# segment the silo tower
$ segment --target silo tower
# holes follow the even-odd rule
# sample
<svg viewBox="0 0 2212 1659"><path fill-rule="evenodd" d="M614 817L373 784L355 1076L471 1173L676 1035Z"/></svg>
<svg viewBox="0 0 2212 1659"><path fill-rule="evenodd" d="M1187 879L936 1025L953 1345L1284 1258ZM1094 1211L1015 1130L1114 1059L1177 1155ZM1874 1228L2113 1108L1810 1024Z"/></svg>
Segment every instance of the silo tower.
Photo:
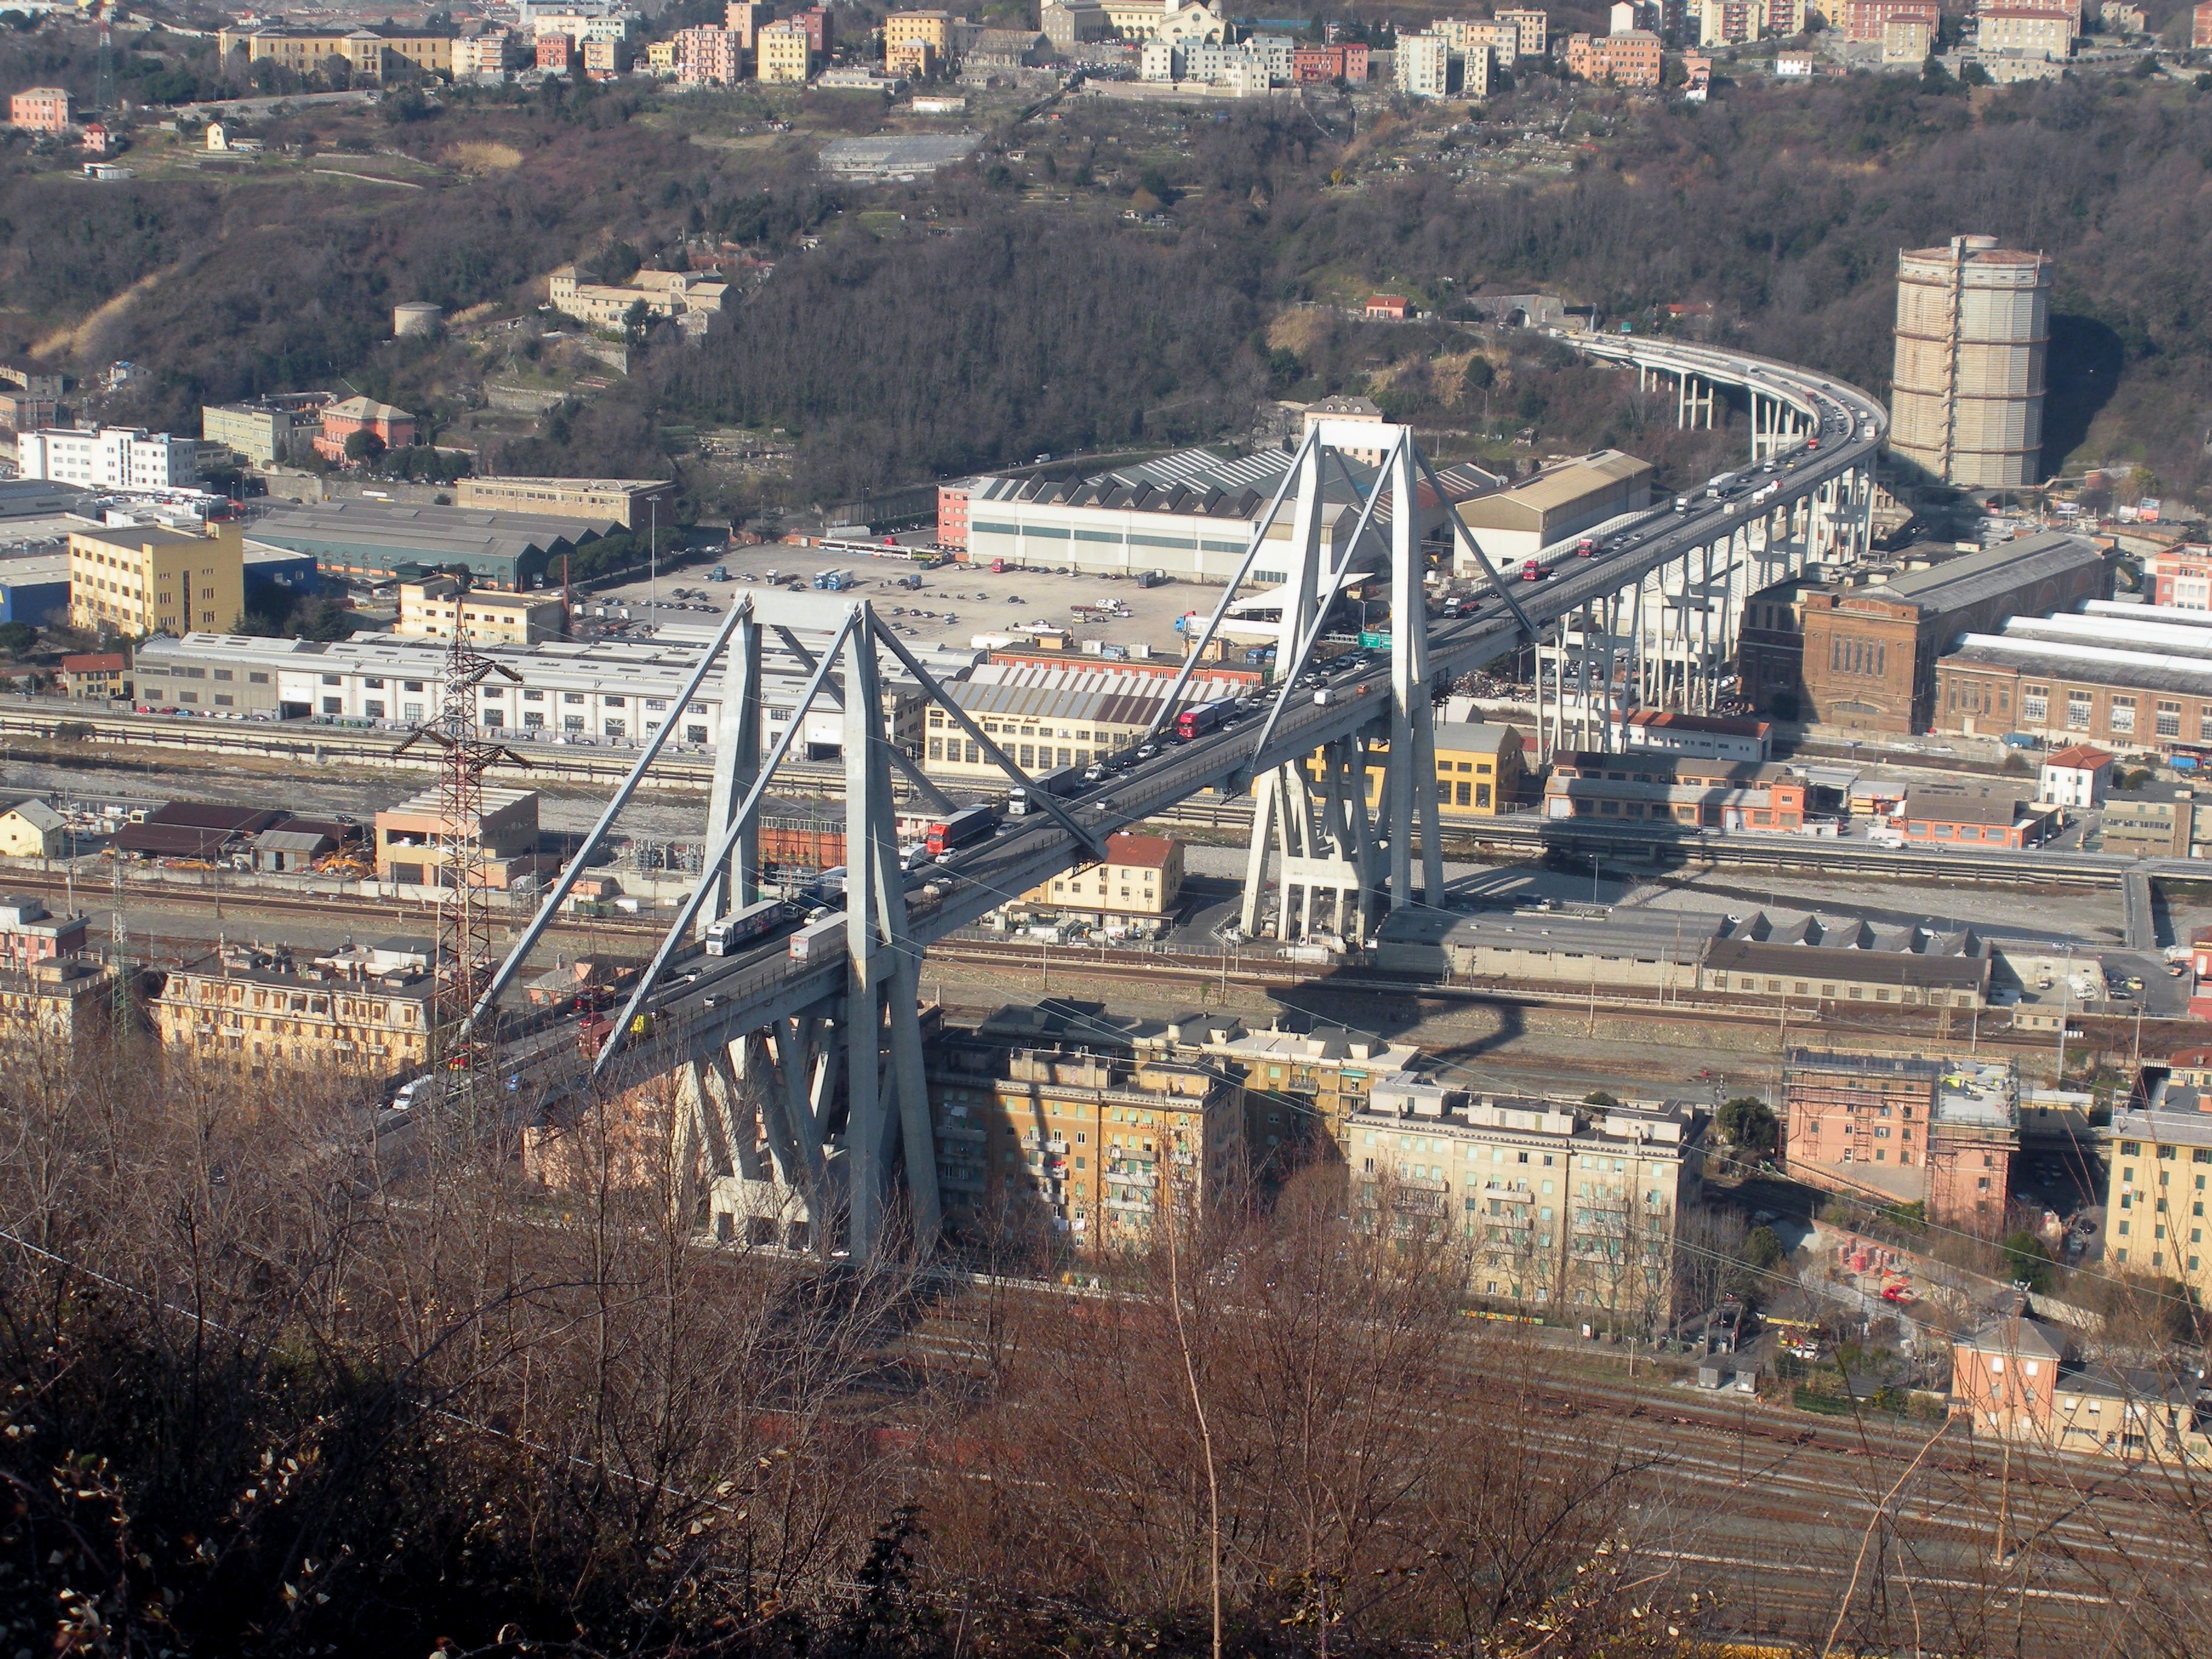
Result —
<svg viewBox="0 0 2212 1659"><path fill-rule="evenodd" d="M2032 485L2039 482L2051 262L2040 253L2000 249L1992 236L1954 237L1948 246L1899 251L1891 448L1935 477L1966 488Z"/></svg>

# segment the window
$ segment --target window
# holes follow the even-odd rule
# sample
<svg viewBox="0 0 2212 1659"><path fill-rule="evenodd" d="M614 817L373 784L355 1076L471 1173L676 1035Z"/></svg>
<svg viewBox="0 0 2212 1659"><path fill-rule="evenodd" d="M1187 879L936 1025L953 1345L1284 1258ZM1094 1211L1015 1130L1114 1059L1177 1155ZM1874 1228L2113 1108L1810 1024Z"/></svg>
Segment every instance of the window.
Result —
<svg viewBox="0 0 2212 1659"><path fill-rule="evenodd" d="M2087 691L2069 690L2067 695L2066 726L2069 730L2087 731L2090 728L2093 708L2093 695Z"/></svg>
<svg viewBox="0 0 2212 1659"><path fill-rule="evenodd" d="M364 699L362 706L364 716L372 719L381 719L385 717L386 704L384 700L377 698Z"/></svg>
<svg viewBox="0 0 2212 1659"><path fill-rule="evenodd" d="M2026 721L2039 723L2048 719L2048 690L2047 686L2023 684L2021 688L2021 718Z"/></svg>
<svg viewBox="0 0 2212 1659"><path fill-rule="evenodd" d="M526 702L542 702L544 699L544 690L525 689L521 694L522 700ZM410 682L408 690L420 690L420 683Z"/></svg>
<svg viewBox="0 0 2212 1659"><path fill-rule="evenodd" d="M526 730L542 729L545 722L545 716L542 712L533 711L526 711L522 716L523 727Z"/></svg>
<svg viewBox="0 0 2212 1659"><path fill-rule="evenodd" d="M2114 696L2112 700L2108 717L2110 731L2116 735L2131 734L2136 729L2136 700L2131 696Z"/></svg>
<svg viewBox="0 0 2212 1659"><path fill-rule="evenodd" d="M703 745L708 742L708 727L702 724L694 724L684 726L684 742Z"/></svg>
<svg viewBox="0 0 2212 1659"><path fill-rule="evenodd" d="M562 700L564 705L582 705L586 700L583 694L576 692L563 692Z"/></svg>
<svg viewBox="0 0 2212 1659"><path fill-rule="evenodd" d="M322 712L326 715L342 715L343 711L343 699L338 697L326 697L322 698Z"/></svg>
<svg viewBox="0 0 2212 1659"><path fill-rule="evenodd" d="M2155 717L2155 733L2161 738L2179 738L2181 731L2181 706L2179 702L2161 700L2157 703Z"/></svg>

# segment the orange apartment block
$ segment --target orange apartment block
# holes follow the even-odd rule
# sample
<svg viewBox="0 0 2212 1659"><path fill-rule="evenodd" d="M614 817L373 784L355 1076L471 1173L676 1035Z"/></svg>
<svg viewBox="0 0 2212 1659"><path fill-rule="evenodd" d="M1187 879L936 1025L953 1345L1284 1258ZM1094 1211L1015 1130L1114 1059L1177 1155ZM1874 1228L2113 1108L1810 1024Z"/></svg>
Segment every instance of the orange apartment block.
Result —
<svg viewBox="0 0 2212 1659"><path fill-rule="evenodd" d="M1580 79L1626 88L1656 88L1662 83L1662 46L1658 36L1648 31L1632 30L1606 36L1573 34L1567 40L1566 63L1569 72Z"/></svg>
<svg viewBox="0 0 2212 1659"><path fill-rule="evenodd" d="M64 88L41 87L11 94L9 100L9 122L16 127L33 131L64 132L72 123L71 96Z"/></svg>
<svg viewBox="0 0 2212 1659"><path fill-rule="evenodd" d="M2002 1224L2020 1143L2018 1081L2010 1065L1973 1059L1801 1050L1790 1050L1784 1068L1785 1162L1790 1174L1831 1190L1850 1189L1896 1205L1923 1203L1929 1223L1988 1233Z"/></svg>

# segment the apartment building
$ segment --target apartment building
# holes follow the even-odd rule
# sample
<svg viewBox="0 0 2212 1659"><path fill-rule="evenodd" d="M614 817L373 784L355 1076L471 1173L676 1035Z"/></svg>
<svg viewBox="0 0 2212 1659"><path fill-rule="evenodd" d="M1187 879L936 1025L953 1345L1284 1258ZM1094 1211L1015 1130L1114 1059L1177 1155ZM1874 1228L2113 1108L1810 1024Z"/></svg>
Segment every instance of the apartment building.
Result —
<svg viewBox="0 0 2212 1659"><path fill-rule="evenodd" d="M82 913L62 916L52 915L42 900L21 896L0 896L0 967L21 972L44 963L81 954L87 945L88 921Z"/></svg>
<svg viewBox="0 0 2212 1659"><path fill-rule="evenodd" d="M69 483L88 489L107 491L152 491L194 486L198 474L198 447L194 440L125 428L74 428L50 427L18 434L17 465L20 477Z"/></svg>
<svg viewBox="0 0 2212 1659"><path fill-rule="evenodd" d="M494 27L476 35L457 39L453 46L453 73L457 80L470 76L501 76L519 64L520 56L518 38L512 31Z"/></svg>
<svg viewBox="0 0 2212 1659"><path fill-rule="evenodd" d="M689 84L726 85L735 82L741 75L743 48L737 33L730 29L702 24L680 30L673 36L675 49L674 65L678 81ZM564 305L558 295L552 300L556 307L573 315L583 315ZM560 281L562 272L556 271L554 280ZM574 298L574 286L568 291Z"/></svg>
<svg viewBox="0 0 2212 1659"><path fill-rule="evenodd" d="M1091 920L1102 926L1131 920L1161 921L1176 913L1184 873L1183 844L1169 837L1121 832L1109 838L1105 861L1079 866L1037 885L1022 896L1023 904L1050 908L1064 915Z"/></svg>
<svg viewBox="0 0 2212 1659"><path fill-rule="evenodd" d="M1494 14L1495 21L1501 24L1510 24L1516 31L1517 52L1520 56L1541 57L1546 53L1548 45L1548 12L1535 9L1498 9Z"/></svg>
<svg viewBox="0 0 2212 1659"><path fill-rule="evenodd" d="M1264 1030L1249 1030L1232 1017L1224 1016L1211 1024L1195 1018L1180 1023L1176 1034L1226 1069L1244 1088L1246 1130L1255 1165L1265 1169L1313 1147L1323 1150L1334 1161L1349 1161L1347 1125L1353 1115L1367 1109L1370 1095L1378 1081L1413 1069L1421 1055L1417 1048L1327 1023L1297 1030L1275 1024Z"/></svg>
<svg viewBox="0 0 2212 1659"><path fill-rule="evenodd" d="M591 40L628 41L641 20L636 13L624 9L585 10L541 9L532 6L526 25L533 36L550 33L563 33L580 45Z"/></svg>
<svg viewBox="0 0 2212 1659"><path fill-rule="evenodd" d="M1570 73L1582 79L1610 83L1622 88L1656 88L1661 84L1662 46L1658 35L1645 31L1633 30L1604 36L1579 33L1569 37L1565 62Z"/></svg>
<svg viewBox="0 0 2212 1659"><path fill-rule="evenodd" d="M2166 1064L2146 1066L2125 1108L2115 1111L2110 1127L2097 1132L2109 1158L2105 1203L2106 1255L2110 1263L2130 1273L2180 1281L2196 1298L2212 1297L2212 1249L2206 1244L2208 1176L2212 1176L2212 1050L2196 1048L2176 1053Z"/></svg>
<svg viewBox="0 0 2212 1659"><path fill-rule="evenodd" d="M1894 1205L1921 1203L1930 1223L1990 1235L2003 1223L2020 1144L2019 1084L2011 1063L1907 1054L1838 1053L1796 1048L1787 1054L1784 1081L1786 1165L1791 1173L1825 1188L1853 1190Z"/></svg>
<svg viewBox="0 0 2212 1659"><path fill-rule="evenodd" d="M2082 811L2093 810L2102 804L2108 793L2116 757L2108 752L2087 744L2075 744L2048 753L2039 769L2037 802Z"/></svg>
<svg viewBox="0 0 2212 1659"><path fill-rule="evenodd" d="M990 1022L973 1031L944 1027L926 1049L926 1072L936 1144L940 1199L947 1230L957 1236L1042 1224L1078 1249L1095 1253L1151 1245L1168 1205L1190 1218L1246 1165L1241 1088L1216 1065L1126 1050L1110 1028L1101 1027L1096 1048L1075 1033L1046 1046L1011 1042Z"/></svg>
<svg viewBox="0 0 2212 1659"><path fill-rule="evenodd" d="M9 95L9 122L14 126L28 131L61 133L67 131L74 121L71 94L64 88L38 87Z"/></svg>
<svg viewBox="0 0 2212 1659"><path fill-rule="evenodd" d="M1759 40L1765 32L1766 18L1764 0L1703 0L1698 9L1698 45L1707 46L1744 44Z"/></svg>
<svg viewBox="0 0 2212 1659"><path fill-rule="evenodd" d="M391 963L381 975L366 971L369 952L349 951L305 960L289 949L227 946L167 971L152 1006L155 1025L166 1048L200 1059L237 1065L251 1072L309 1073L362 1079L392 1077L428 1063L432 985L426 957Z"/></svg>
<svg viewBox="0 0 2212 1659"><path fill-rule="evenodd" d="M882 31L887 66L897 62L897 53L912 46L924 46L939 63L949 58L954 48L957 21L952 13L939 10L890 11L884 19Z"/></svg>
<svg viewBox="0 0 2212 1659"><path fill-rule="evenodd" d="M274 396L252 403L202 406L202 442L222 445L256 466L270 467L296 463L313 452L313 441L320 431L324 408L334 400L329 393L318 392Z"/></svg>
<svg viewBox="0 0 2212 1659"><path fill-rule="evenodd" d="M1520 55L1521 30L1517 25L1501 17L1484 19L1438 19L1432 21L1429 32L1443 36L1454 57L1471 62L1486 55L1487 62L1510 70Z"/></svg>
<svg viewBox="0 0 2212 1659"><path fill-rule="evenodd" d="M1449 90L1449 52L1443 37L1431 34L1407 34L1398 37L1395 62L1397 89L1410 98L1443 98Z"/></svg>
<svg viewBox="0 0 2212 1659"><path fill-rule="evenodd" d="M1291 52L1290 80L1295 84L1329 84L1340 80L1352 83L1364 83L1369 79L1369 47L1365 42L1350 42L1323 46L1296 45ZM1481 90L1486 91L1486 76Z"/></svg>
<svg viewBox="0 0 2212 1659"><path fill-rule="evenodd" d="M802 21L787 20L763 26L756 36L757 77L763 82L803 84L811 75L816 51L808 29Z"/></svg>
<svg viewBox="0 0 2212 1659"><path fill-rule="evenodd" d="M79 955L40 961L22 969L0 969L0 1029L17 1042L32 1037L69 1045L107 1030L113 995L113 969Z"/></svg>
<svg viewBox="0 0 2212 1659"><path fill-rule="evenodd" d="M2079 1358L2072 1335L2063 1327L2030 1316L2021 1305L2002 1310L1954 1341L1950 1413L1980 1434L2032 1443L2045 1449L2139 1462L2203 1464L2212 1460L2212 1445L2195 1375L2119 1365L2085 1364Z"/></svg>
<svg viewBox="0 0 2212 1659"><path fill-rule="evenodd" d="M601 283L580 267L564 264L549 275L549 301L556 312L596 327L619 327L625 324L634 307L642 304L649 316L673 318L689 313L721 314L726 307L730 285L708 274L641 270L623 285Z"/></svg>
<svg viewBox="0 0 2212 1659"><path fill-rule="evenodd" d="M1912 19L1924 23L1932 35L1941 26L1941 9L1937 0L1845 0L1842 15L1847 40L1880 44L1882 40L1885 26L1894 19Z"/></svg>
<svg viewBox="0 0 2212 1659"><path fill-rule="evenodd" d="M562 636L566 631L566 605L556 597L465 588L451 575L401 583L396 632L405 636L448 639L460 637L507 645L526 646Z"/></svg>
<svg viewBox="0 0 2212 1659"><path fill-rule="evenodd" d="M763 0L727 0L725 13L725 27L736 36L738 46L746 52L754 49L758 30L772 19L772 8Z"/></svg>
<svg viewBox="0 0 2212 1659"><path fill-rule="evenodd" d="M578 45L572 36L558 31L546 30L538 33L534 39L534 67L548 76L563 76L569 74L580 63Z"/></svg>
<svg viewBox="0 0 2212 1659"><path fill-rule="evenodd" d="M202 534L157 526L129 525L74 530L69 535L70 621L77 629L139 638L233 625L244 610L243 546L238 526L216 524Z"/></svg>
<svg viewBox="0 0 2212 1659"><path fill-rule="evenodd" d="M2023 6L1984 7L1978 13L1978 47L1980 52L2023 53L2054 60L2069 58L2075 31L2066 14Z"/></svg>
<svg viewBox="0 0 2212 1659"><path fill-rule="evenodd" d="M587 39L580 44L581 64L586 76L596 80L613 79L627 70L630 64L630 51L627 40L599 39Z"/></svg>
<svg viewBox="0 0 2212 1659"><path fill-rule="evenodd" d="M1565 1097L1495 1096L1449 1087L1414 1073L1401 1073L1376 1081L1366 1105L1345 1123L1353 1214L1369 1225L1460 1243L1468 1252L1469 1291L1488 1303L1605 1321L1646 1334L1668 1325L1684 1310L1677 1262L1683 1222L1701 1206L1708 1115L1688 1103L1642 1101L1599 1107Z"/></svg>

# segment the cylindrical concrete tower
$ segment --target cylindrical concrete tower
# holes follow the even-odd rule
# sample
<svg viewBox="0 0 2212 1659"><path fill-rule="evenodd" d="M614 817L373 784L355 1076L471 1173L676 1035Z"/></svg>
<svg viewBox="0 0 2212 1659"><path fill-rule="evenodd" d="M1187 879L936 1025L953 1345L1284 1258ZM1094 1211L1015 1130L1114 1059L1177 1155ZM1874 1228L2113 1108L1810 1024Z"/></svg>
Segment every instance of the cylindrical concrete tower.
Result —
<svg viewBox="0 0 2212 1659"><path fill-rule="evenodd" d="M393 309L393 327L395 337L434 333L442 318L441 307L433 303L417 301L399 303Z"/></svg>
<svg viewBox="0 0 2212 1659"><path fill-rule="evenodd" d="M2051 264L2042 254L1998 249L1992 236L1954 237L1947 247L1899 251L1891 449L1935 477L1966 488L2039 483Z"/></svg>

